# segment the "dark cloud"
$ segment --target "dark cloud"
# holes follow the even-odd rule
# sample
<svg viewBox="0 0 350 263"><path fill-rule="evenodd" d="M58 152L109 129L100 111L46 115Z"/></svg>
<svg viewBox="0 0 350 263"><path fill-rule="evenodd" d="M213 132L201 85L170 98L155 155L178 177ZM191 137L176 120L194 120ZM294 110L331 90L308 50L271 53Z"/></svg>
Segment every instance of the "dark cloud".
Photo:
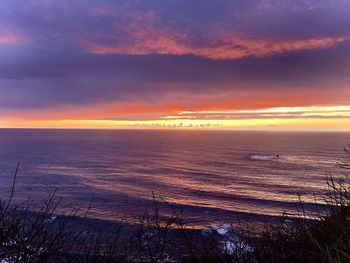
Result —
<svg viewBox="0 0 350 263"><path fill-rule="evenodd" d="M22 107L37 107L42 106L46 107L69 104L121 101L141 101L152 102L154 98L167 100L167 94L179 94L178 100L183 101L186 96L206 94L217 97L219 93L233 93L237 95L256 92L266 93L271 92L282 94L291 90L307 94L313 91L325 92L331 89L335 92L341 92L350 83L349 67L350 51L350 43L344 43L325 51L321 50L291 53L262 59L256 58L246 58L238 60L213 60L190 56L141 56L78 54L74 53L64 55L58 54L48 54L36 52L12 59L8 55L6 60L0 62L1 99L7 101L6 106L15 108L19 107L18 102L23 101ZM9 53L20 54L12 50L18 47L11 47Z"/></svg>
<svg viewBox="0 0 350 263"><path fill-rule="evenodd" d="M346 1L282 1L250 1L203 0L137 1L99 1L95 0L85 1L81 0L73 1L53 1L35 0L30 2L22 0L7 0L0 3L1 11L0 22L9 27L19 28L23 34L33 41L35 45L49 45L54 48L62 46L73 49L79 48L79 42L87 42L105 46L113 46L126 47L141 39L143 30L154 37L174 38L178 45L183 44L194 47L216 45L211 38L215 38L218 43L229 36L247 39L291 40L326 37L349 36L350 11L350 3Z"/></svg>
<svg viewBox="0 0 350 263"><path fill-rule="evenodd" d="M109 103L144 102L153 104L172 103L196 104L197 100L218 103L222 100L243 100L250 96L257 100L266 98L266 94L274 94L281 97L285 94L298 93L308 95L336 93L322 102L332 104L347 103L345 94L349 94L350 68L350 8L350 1L275 1L177 0L163 1L159 0L145 1L84 1L4 0L0 4L0 113L33 109L59 108L64 106ZM15 38L10 34L14 29L20 37Z"/></svg>

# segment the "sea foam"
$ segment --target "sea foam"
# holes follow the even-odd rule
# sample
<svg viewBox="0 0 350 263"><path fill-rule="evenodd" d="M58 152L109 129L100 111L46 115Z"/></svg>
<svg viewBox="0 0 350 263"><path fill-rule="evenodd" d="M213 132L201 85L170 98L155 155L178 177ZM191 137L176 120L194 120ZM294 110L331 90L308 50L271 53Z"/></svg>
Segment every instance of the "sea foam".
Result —
<svg viewBox="0 0 350 263"><path fill-rule="evenodd" d="M272 161L277 160L279 159L279 155L275 155L261 154L254 154L250 156L250 160L267 161Z"/></svg>

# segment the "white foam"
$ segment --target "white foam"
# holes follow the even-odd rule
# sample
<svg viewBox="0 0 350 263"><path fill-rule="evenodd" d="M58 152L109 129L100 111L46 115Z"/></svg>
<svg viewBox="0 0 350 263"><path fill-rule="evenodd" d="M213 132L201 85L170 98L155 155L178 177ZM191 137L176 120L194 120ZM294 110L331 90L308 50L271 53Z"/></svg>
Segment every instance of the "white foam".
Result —
<svg viewBox="0 0 350 263"><path fill-rule="evenodd" d="M233 242L231 241L222 241L221 243L223 246L223 251L231 255L234 254L251 253L255 250L252 247L245 243L240 241Z"/></svg>
<svg viewBox="0 0 350 263"><path fill-rule="evenodd" d="M222 228L218 228L220 229L217 229L218 234L223 235L225 235L228 231L229 230Z"/></svg>
<svg viewBox="0 0 350 263"><path fill-rule="evenodd" d="M279 159L279 155L272 155L258 154L254 154L250 156L250 160L268 161L272 161L277 160Z"/></svg>
<svg viewBox="0 0 350 263"><path fill-rule="evenodd" d="M230 224L225 223L221 226L223 227L217 228L217 230L218 234L223 235L224 235L229 231L231 227Z"/></svg>
<svg viewBox="0 0 350 263"><path fill-rule="evenodd" d="M228 241L224 241L223 243L224 247L224 251L231 255L234 254L237 248L236 244L235 244L232 242Z"/></svg>

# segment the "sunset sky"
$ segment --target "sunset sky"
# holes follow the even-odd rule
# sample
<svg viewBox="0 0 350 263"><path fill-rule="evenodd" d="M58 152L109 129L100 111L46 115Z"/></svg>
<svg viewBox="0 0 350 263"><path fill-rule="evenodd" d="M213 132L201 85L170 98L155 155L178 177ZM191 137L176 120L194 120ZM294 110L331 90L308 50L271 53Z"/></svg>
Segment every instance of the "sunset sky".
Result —
<svg viewBox="0 0 350 263"><path fill-rule="evenodd" d="M350 0L344 0L234 0L53 0L0 0L0 127L55 128L164 128L302 130L350 130Z"/></svg>

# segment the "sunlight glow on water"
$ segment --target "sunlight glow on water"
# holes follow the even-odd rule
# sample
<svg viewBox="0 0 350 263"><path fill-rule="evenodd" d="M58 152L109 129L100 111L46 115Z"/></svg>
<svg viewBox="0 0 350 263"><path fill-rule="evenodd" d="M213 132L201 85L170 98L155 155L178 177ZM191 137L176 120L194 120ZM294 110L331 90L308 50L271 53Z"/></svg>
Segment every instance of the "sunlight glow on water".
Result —
<svg viewBox="0 0 350 263"><path fill-rule="evenodd" d="M152 199L151 193L160 194L169 202L183 207L189 218L196 224L202 224L206 221L221 221L236 212L254 213L268 215L279 215L284 211L293 211L300 193L305 201L312 203L314 199L313 194L321 194L325 187L326 171L336 171L336 163L343 155L342 149L349 141L349 133L295 133L203 131L102 131L57 130L0 130L0 172L1 180L0 193L4 196L10 191L11 175L17 162L21 163L16 192L17 198L25 198L29 195L35 198L44 198L57 186L59 195L64 197L63 210L75 203L86 205L92 200L91 217L113 220L119 219L123 207L127 213L137 213L149 205ZM248 157L253 154L280 154L279 159L264 161L253 161ZM308 209L313 209L311 203Z"/></svg>

